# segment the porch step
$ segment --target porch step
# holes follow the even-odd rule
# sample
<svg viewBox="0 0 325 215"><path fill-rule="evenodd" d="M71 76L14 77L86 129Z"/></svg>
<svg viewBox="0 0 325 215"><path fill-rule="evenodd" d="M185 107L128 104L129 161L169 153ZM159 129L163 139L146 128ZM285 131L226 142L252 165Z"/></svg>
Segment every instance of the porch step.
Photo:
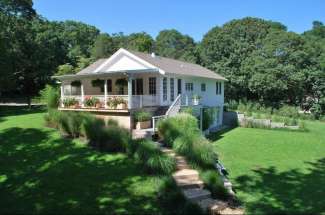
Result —
<svg viewBox="0 0 325 215"><path fill-rule="evenodd" d="M198 188L193 188L191 189L186 189L182 190L183 193L186 198L191 201L199 201L205 199L210 198L211 194L210 191L204 189Z"/></svg>
<svg viewBox="0 0 325 215"><path fill-rule="evenodd" d="M199 175L197 171L196 170L188 169L183 169L178 171L173 174L173 178L176 180L178 179L199 180Z"/></svg>
<svg viewBox="0 0 325 215"><path fill-rule="evenodd" d="M175 180L177 185L181 188L183 189L198 188L203 188L204 184L205 183L201 180L184 179L178 179L176 180Z"/></svg>

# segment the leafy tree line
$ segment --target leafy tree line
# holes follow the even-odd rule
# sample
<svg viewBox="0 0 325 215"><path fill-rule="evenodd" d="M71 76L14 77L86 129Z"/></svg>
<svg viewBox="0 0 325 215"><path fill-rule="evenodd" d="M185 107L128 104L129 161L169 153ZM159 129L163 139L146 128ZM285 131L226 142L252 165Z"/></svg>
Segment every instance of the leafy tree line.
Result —
<svg viewBox="0 0 325 215"><path fill-rule="evenodd" d="M0 96L12 95L35 96L46 83L51 83L50 77L55 74L67 74L77 72L99 58L108 57L121 47L142 52L155 52L159 55L200 64L224 76L229 80L226 84L226 99L247 100L254 100L266 105L277 106L281 104L295 105L321 113L325 111L325 27L322 22L314 21L312 29L300 34L288 32L286 26L280 23L249 17L231 21L219 27L214 27L204 35L202 41L196 42L192 38L173 29L160 31L156 38L152 38L148 33L142 32L126 35L122 33L110 34L100 32L96 27L75 21L67 21L61 22L49 21L37 14L33 7L32 0L0 0Z"/></svg>

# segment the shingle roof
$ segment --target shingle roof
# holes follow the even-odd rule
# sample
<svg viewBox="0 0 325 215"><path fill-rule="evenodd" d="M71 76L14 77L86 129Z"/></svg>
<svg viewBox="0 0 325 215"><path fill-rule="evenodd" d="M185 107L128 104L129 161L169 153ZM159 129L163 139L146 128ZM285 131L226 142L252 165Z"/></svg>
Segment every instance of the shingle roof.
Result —
<svg viewBox="0 0 325 215"><path fill-rule="evenodd" d="M91 64L87 67L78 72L77 74L90 74L92 73L106 61L108 59L102 58L104 59L99 59L93 63Z"/></svg>
<svg viewBox="0 0 325 215"><path fill-rule="evenodd" d="M201 77L216 79L222 80L226 80L225 78L218 74L214 72L199 65L174 59L158 56L153 57L149 54L135 51L131 51L127 50L127 51L136 56L158 68L164 70L165 72L174 74ZM90 74L103 65L107 59L100 59L95 62L77 73L77 75Z"/></svg>
<svg viewBox="0 0 325 215"><path fill-rule="evenodd" d="M211 78L215 79L226 80L225 78L218 74L197 64L182 61L164 57L158 56L153 57L149 54L133 51L128 51L140 58L161 69L168 73L178 74L181 75L185 75L201 77Z"/></svg>

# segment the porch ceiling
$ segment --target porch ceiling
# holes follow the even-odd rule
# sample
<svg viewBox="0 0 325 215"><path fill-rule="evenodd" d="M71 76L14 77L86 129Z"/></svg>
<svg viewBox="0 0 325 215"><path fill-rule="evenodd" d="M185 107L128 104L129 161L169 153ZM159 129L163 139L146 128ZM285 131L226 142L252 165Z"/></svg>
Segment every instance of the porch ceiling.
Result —
<svg viewBox="0 0 325 215"><path fill-rule="evenodd" d="M142 69L140 70L126 70L103 72L92 73L86 74L73 74L58 76L52 76L53 79L64 80L74 80L78 79L95 78L103 78L107 77L118 76L123 75L132 77L133 74L150 73L159 73L159 70L157 69Z"/></svg>

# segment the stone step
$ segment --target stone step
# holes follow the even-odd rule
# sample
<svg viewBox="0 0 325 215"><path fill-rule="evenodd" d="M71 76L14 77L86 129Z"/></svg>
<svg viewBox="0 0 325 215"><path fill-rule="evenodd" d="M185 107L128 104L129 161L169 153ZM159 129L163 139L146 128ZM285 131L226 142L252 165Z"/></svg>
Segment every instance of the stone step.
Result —
<svg viewBox="0 0 325 215"><path fill-rule="evenodd" d="M201 180L194 180L182 179L179 179L175 180L177 185L181 188L183 189L198 188L203 188L204 184L205 183Z"/></svg>
<svg viewBox="0 0 325 215"><path fill-rule="evenodd" d="M210 191L204 189L198 188L193 188L191 189L183 189L182 191L185 197L189 200L193 202L199 201L205 199L210 198L211 194Z"/></svg>
<svg viewBox="0 0 325 215"><path fill-rule="evenodd" d="M191 169L191 167L186 164L178 164L176 167L177 171L178 170Z"/></svg>
<svg viewBox="0 0 325 215"><path fill-rule="evenodd" d="M210 208L218 202L219 201L211 198L205 198L207 199L200 200L196 202L201 208L202 210L206 212L210 212Z"/></svg>
<svg viewBox="0 0 325 215"><path fill-rule="evenodd" d="M196 170L188 169L182 169L184 170L180 170L176 172L172 175L175 180L180 179L197 180L199 179L199 174Z"/></svg>
<svg viewBox="0 0 325 215"><path fill-rule="evenodd" d="M168 148L162 147L161 150L162 152L167 153L174 153L174 151L173 150Z"/></svg>

